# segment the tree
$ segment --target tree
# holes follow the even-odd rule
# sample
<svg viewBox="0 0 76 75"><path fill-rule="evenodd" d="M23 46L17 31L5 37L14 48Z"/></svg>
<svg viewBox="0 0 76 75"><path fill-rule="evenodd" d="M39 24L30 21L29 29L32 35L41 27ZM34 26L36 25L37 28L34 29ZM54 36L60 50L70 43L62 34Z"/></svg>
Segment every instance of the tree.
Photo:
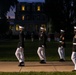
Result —
<svg viewBox="0 0 76 75"><path fill-rule="evenodd" d="M76 0L45 0L45 9L47 16L48 14L49 20L51 17L52 20L54 31L56 30L57 31L61 29L65 29L68 33L69 32L73 31L73 27L75 23L76 15Z"/></svg>
<svg viewBox="0 0 76 75"><path fill-rule="evenodd" d="M9 12L9 9L12 5L13 7L19 2L16 0L0 0L0 15L1 19L4 19L7 12L8 10ZM12 9L12 8L11 7L11 9Z"/></svg>
<svg viewBox="0 0 76 75"><path fill-rule="evenodd" d="M7 21L6 15L8 10L9 11L10 8L11 7L12 10L12 7L14 7L19 2L17 0L0 0L0 34L4 34L6 31L8 31L8 28L9 28L9 23ZM11 6L13 6L11 7Z"/></svg>
<svg viewBox="0 0 76 75"><path fill-rule="evenodd" d="M45 3L46 1L45 6L45 10L47 15L48 15L50 21L50 17L52 20L52 25L54 26L52 26L55 32L55 29L57 31L61 28L60 23L63 18L63 12L62 14L63 5L62 0L46 0Z"/></svg>

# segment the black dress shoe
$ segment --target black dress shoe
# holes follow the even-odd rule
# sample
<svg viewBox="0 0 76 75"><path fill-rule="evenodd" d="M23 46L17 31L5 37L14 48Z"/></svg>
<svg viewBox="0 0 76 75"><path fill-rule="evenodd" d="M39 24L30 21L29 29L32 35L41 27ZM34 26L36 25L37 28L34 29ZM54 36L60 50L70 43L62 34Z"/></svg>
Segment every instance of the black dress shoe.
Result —
<svg viewBox="0 0 76 75"><path fill-rule="evenodd" d="M25 62L20 62L18 66L25 66L24 63Z"/></svg>
<svg viewBox="0 0 76 75"><path fill-rule="evenodd" d="M41 60L40 63L42 64L46 64L45 60Z"/></svg>
<svg viewBox="0 0 76 75"><path fill-rule="evenodd" d="M76 72L76 70L72 70L72 72Z"/></svg>
<svg viewBox="0 0 76 75"><path fill-rule="evenodd" d="M63 59L58 60L61 62L62 62L66 61Z"/></svg>

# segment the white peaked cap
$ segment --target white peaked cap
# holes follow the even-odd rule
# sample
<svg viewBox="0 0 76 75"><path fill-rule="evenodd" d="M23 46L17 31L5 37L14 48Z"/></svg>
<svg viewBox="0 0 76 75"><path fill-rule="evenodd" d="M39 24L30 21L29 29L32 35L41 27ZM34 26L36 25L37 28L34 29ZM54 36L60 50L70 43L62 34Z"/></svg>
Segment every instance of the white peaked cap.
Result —
<svg viewBox="0 0 76 75"><path fill-rule="evenodd" d="M42 30L45 28L41 27L39 28Z"/></svg>
<svg viewBox="0 0 76 75"><path fill-rule="evenodd" d="M18 27L24 29L24 27L22 26L20 26Z"/></svg>
<svg viewBox="0 0 76 75"><path fill-rule="evenodd" d="M61 29L60 31L63 32L65 31Z"/></svg>
<svg viewBox="0 0 76 75"><path fill-rule="evenodd" d="M76 29L76 26L74 26L74 29Z"/></svg>
<svg viewBox="0 0 76 75"><path fill-rule="evenodd" d="M45 30L46 32L46 28L40 27L40 30Z"/></svg>

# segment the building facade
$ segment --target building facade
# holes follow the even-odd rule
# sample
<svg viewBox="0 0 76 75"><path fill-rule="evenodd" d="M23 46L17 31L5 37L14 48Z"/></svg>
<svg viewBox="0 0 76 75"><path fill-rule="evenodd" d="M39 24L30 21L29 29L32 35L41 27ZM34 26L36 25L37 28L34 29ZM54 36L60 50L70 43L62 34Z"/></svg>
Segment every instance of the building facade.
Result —
<svg viewBox="0 0 76 75"><path fill-rule="evenodd" d="M20 2L19 2L16 7L15 18L16 30L20 29L17 27L20 25L21 25L25 27L25 31L30 33L33 32L37 33L39 31L39 27L42 25L46 25L45 26L47 25L47 21L48 19L46 15L45 14L44 7L45 3L38 2L34 3Z"/></svg>

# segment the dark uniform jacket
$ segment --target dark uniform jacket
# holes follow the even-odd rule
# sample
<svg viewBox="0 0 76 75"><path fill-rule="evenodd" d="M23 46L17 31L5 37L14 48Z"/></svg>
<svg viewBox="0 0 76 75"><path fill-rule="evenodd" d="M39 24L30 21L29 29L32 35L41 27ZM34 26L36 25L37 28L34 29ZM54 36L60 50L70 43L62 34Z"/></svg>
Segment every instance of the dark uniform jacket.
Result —
<svg viewBox="0 0 76 75"><path fill-rule="evenodd" d="M64 35L61 35L60 38L59 43L59 47L63 46L64 47L65 47L65 39ZM64 43L62 43L63 41ZM64 39L63 40L63 38L64 38Z"/></svg>
<svg viewBox="0 0 76 75"><path fill-rule="evenodd" d="M74 36L73 41L73 49L72 47L73 51L75 51L76 53L76 36Z"/></svg>
<svg viewBox="0 0 76 75"><path fill-rule="evenodd" d="M22 31L20 31L19 36L19 40L18 47L20 47L24 48L24 32Z"/></svg>
<svg viewBox="0 0 76 75"><path fill-rule="evenodd" d="M39 37L40 38L39 43L39 47L44 47L42 46L46 47L46 41L47 37L45 32L40 32Z"/></svg>

